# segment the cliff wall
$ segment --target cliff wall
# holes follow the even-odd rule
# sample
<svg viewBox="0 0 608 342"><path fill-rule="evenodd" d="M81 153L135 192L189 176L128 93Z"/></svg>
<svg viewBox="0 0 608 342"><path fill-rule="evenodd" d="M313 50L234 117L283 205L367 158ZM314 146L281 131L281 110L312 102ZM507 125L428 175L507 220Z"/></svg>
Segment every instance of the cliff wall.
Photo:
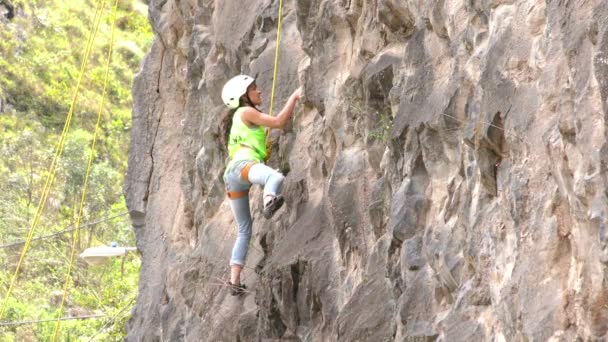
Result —
<svg viewBox="0 0 608 342"><path fill-rule="evenodd" d="M236 73L257 74L268 111L278 16L277 0L151 0L149 16L157 37L134 84L133 130L125 192L143 258L139 295L128 329L131 341L280 341L465 341L548 341L599 340L607 337L608 186L608 5L607 1L420 0L331 0L285 1L275 113L294 89L303 85L305 94L287 130L274 132L274 151L269 164L285 173L285 206L268 222L261 215L261 191L254 187L251 204L255 223L244 279L250 291L242 298L232 297L221 282L228 279L228 259L237 232L221 179L226 155L218 140L222 85Z"/></svg>

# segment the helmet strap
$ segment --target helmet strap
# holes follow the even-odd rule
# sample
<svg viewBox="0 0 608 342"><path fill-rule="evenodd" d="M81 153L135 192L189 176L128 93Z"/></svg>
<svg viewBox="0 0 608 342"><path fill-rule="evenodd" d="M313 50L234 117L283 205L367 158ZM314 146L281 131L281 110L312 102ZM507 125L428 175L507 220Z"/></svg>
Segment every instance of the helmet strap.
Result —
<svg viewBox="0 0 608 342"><path fill-rule="evenodd" d="M247 93L244 95L245 99L245 104L243 105L251 107L259 111L260 111L253 103L250 98L247 91ZM238 106L241 107L241 105Z"/></svg>

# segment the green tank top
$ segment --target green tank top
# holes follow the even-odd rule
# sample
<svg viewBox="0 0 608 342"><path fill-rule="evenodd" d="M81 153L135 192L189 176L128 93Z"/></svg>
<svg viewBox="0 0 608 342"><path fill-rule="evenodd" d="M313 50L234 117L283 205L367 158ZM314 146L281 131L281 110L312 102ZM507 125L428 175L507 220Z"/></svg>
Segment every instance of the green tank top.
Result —
<svg viewBox="0 0 608 342"><path fill-rule="evenodd" d="M267 153L266 148L266 134L264 128L260 126L253 128L248 127L242 120L241 117L242 111L247 107L242 107L237 110L233 116L232 126L230 132L228 142L228 152L230 160L229 166L233 164L234 162L244 160L250 160L263 161L266 157ZM245 146L250 148L243 147Z"/></svg>

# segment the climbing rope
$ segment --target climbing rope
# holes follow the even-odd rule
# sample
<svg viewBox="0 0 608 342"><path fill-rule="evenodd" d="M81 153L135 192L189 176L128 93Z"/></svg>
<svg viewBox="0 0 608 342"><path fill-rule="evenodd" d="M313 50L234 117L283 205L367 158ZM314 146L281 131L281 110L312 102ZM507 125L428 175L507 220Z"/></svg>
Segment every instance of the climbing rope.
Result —
<svg viewBox="0 0 608 342"><path fill-rule="evenodd" d="M81 64L80 73L74 91L67 117L58 143L55 152L45 183L35 216L29 231L16 268L5 296L0 312L0 320L4 315L7 308L9 299L16 283L17 277L31 243L36 228L41 218L50 190L55 178L59 159L62 155L66 140L67 135L69 131L76 101L78 97L84 74L92 48L93 42L98 30L101 20L101 14L106 0L98 0L93 21L93 25L94 29L89 36L87 43L83 60Z"/></svg>
<svg viewBox="0 0 608 342"><path fill-rule="evenodd" d="M283 0L279 0L279 8L277 28L277 34L275 50L274 66L273 73L273 80L271 90L271 95L269 111L269 115L272 116L277 78L278 68L279 64L279 60L280 40L281 36L282 16ZM266 147L267 153L266 160L270 159L272 152L272 144L270 135L271 129L267 128L266 131Z"/></svg>
<svg viewBox="0 0 608 342"><path fill-rule="evenodd" d="M82 218L89 178L92 169L92 165L97 139L99 133L102 114L106 96L111 60L113 49L116 19L116 15L118 4L118 0L115 1L113 13L110 44L108 49L108 53L104 78L102 93L102 97L100 102L94 134L86 171L84 183L76 224L76 228L71 247L71 253L63 290L63 294L60 306L59 305L58 316L61 317L63 313L64 304L67 296L74 260L75 253L77 248L76 244L79 239L80 231L80 222ZM59 319L56 323L53 338L53 342L56 340L61 322Z"/></svg>

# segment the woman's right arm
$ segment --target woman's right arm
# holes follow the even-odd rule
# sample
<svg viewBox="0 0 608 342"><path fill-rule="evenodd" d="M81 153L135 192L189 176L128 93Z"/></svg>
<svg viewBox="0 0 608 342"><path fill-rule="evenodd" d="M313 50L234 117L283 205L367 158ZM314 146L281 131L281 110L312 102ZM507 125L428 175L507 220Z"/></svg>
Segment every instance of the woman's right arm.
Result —
<svg viewBox="0 0 608 342"><path fill-rule="evenodd" d="M300 98L302 90L299 87L289 98L283 109L281 111L277 116L271 116L260 112L253 108L249 108L243 112L241 117L246 123L250 123L256 125L273 128L282 128L286 125L293 113L295 105Z"/></svg>

